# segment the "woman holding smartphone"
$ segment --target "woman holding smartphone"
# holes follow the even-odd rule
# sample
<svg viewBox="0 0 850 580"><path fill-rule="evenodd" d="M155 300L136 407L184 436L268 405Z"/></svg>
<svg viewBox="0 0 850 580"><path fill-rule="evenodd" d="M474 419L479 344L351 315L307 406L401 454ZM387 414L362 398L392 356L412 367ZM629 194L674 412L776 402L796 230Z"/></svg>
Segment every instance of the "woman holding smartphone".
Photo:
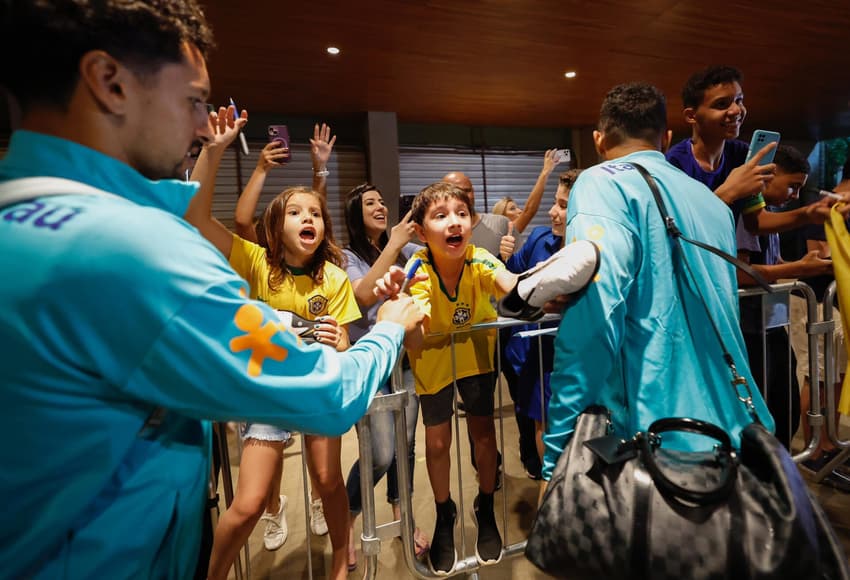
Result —
<svg viewBox="0 0 850 580"><path fill-rule="evenodd" d="M342 250L347 260L346 268L362 317L348 326L352 344L375 324L377 310L381 302L373 292L376 280L382 277L393 264L401 266L421 247L409 242L415 234L409 211L387 235L388 211L378 187L365 182L351 190L345 197L344 212L349 244ZM397 474L394 423L391 412L374 414L371 419L371 441L373 461L373 474L375 485L386 473L387 477L387 500L393 506L394 519L400 519L399 491ZM409 461L411 493L415 459L414 446L419 407L419 401L415 391L411 372L408 368L404 373L404 387L408 393L406 412L409 455L405 459ZM361 511L360 460L353 464L346 483L350 508L349 569L356 567L356 556L354 540L354 521ZM430 544L417 527L414 533L417 556L424 555ZM390 394L390 384L381 389L380 394Z"/></svg>

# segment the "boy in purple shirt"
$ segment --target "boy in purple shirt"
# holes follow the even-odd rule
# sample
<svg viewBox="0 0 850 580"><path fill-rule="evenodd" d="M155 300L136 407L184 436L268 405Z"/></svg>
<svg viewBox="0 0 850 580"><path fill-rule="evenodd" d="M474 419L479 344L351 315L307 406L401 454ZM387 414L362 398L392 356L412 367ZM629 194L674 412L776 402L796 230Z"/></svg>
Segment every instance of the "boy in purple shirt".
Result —
<svg viewBox="0 0 850 580"><path fill-rule="evenodd" d="M692 127L692 136L671 147L667 153L667 160L693 178L705 184L732 208L735 221L743 214L746 229L756 235L784 231L814 223L822 223L828 214L829 200L787 212L773 213L764 211L765 203L761 193L774 177L776 164L759 165L759 161L774 147L765 147L745 163L749 145L737 139L747 112L741 83L742 75L737 69L727 66L711 66L691 76L682 91L685 121Z"/></svg>

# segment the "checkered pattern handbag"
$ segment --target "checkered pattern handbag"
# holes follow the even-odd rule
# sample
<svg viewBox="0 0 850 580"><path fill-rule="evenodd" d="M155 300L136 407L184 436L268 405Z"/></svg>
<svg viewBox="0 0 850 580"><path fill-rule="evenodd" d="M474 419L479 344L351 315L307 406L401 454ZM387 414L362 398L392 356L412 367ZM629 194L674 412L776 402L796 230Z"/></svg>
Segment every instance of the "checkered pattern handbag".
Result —
<svg viewBox="0 0 850 580"><path fill-rule="evenodd" d="M736 452L728 434L713 424L688 418L662 418L628 441L609 434L611 422L607 408L591 407L578 417L575 430L556 466L532 528L526 547L527 559L552 576L574 580L608 578L641 580L850 579L847 559L823 511L809 493L789 453L758 421L746 379L740 377L715 325L736 394L755 420L741 432L740 453ZM700 434L718 441L714 452L683 452L664 448L662 434L675 431ZM729 259L723 251L684 238L668 215L655 182L643 167L632 163L649 184L678 255L685 261L679 237Z"/></svg>
<svg viewBox="0 0 850 580"><path fill-rule="evenodd" d="M822 510L811 497L792 459L778 441L760 425L752 424L742 434L740 455L735 452L726 433L712 424L688 419L663 419L627 442L608 434L609 418L606 408L592 406L578 418L575 433L558 462L531 531L525 556L541 569L555 577L597 580L601 578L666 580L773 579L850 579L846 557ZM704 434L720 441L715 453L691 453L663 449L663 433L675 430Z"/></svg>

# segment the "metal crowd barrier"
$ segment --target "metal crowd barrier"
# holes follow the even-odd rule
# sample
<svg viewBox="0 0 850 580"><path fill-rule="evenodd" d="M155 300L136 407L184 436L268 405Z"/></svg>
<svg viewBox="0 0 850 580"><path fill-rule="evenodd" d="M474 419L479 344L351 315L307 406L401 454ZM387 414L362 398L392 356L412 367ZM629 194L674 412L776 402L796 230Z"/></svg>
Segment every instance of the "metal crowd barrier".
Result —
<svg viewBox="0 0 850 580"><path fill-rule="evenodd" d="M827 435L837 448L842 449L841 453L811 478L819 483L850 456L850 440L843 441L838 438L838 423L836 419L837 404L834 385L837 381L834 336L835 326L833 301L836 293L835 281L826 290L823 302L823 317L819 312L819 305L814 291L804 282L794 281L770 285L774 292L770 294L758 287L739 289L739 297L763 296L762 309L768 304L774 304L782 300L788 301L789 294L798 294L806 300L807 319L806 330L808 336L809 354L810 409L807 415L811 434L802 451L793 455L794 462L799 463L810 458L821 442L823 426L827 427ZM824 360L824 387L826 398L825 415L819 386L821 370L818 361L821 337L823 338ZM762 376L767 377L766 340L762 334ZM784 326L790 334L790 318L775 326ZM768 384L760 385L763 393L767 398ZM844 478L850 486L850 480L836 472L836 477ZM788 419L792 420L790 407ZM792 371L789 364L789 376Z"/></svg>
<svg viewBox="0 0 850 580"><path fill-rule="evenodd" d="M414 524L410 480L412 476L408 461L401 459L408 457L406 418L407 393L403 385L400 359L391 375L392 393L375 397L366 415L358 422L362 504L362 532L360 538L364 564L363 580L373 580L377 576L378 559L383 541L400 537L405 565L413 577L427 580L443 576L433 574L428 566L415 557ZM765 296L763 305L783 300L787 302L790 294L798 294L806 300L808 319L806 327L809 344L810 409L808 415L811 437L802 451L792 456L797 464L809 458L820 444L822 427L826 423L828 437L842 452L812 478L819 483L850 456L850 440L839 440L835 410L837 403L833 386L837 382L833 334L835 327L832 302L835 295L835 282L827 289L823 304L823 318L819 317L817 300L813 290L801 281L773 284L773 293L769 294L759 287L739 289L739 297ZM381 524L376 523L371 436L371 416L382 412L392 412L394 421L401 519ZM458 512L460 523L459 559L451 575L466 574L469 578L477 580L481 566L473 553L467 553L466 530L461 453L462 440L455 383L453 439L456 463L452 467L456 475ZM519 332L518 336L538 338L538 366L541 378L543 373L542 336L556 333L558 328L542 328L542 324L560 319L559 315L547 315L534 323L513 319L503 318L451 333L450 338L453 373L456 377L455 336L482 330L496 330L496 371L499 378L502 370L500 329L520 325L536 325L537 329ZM502 500L501 527L503 539L502 560L523 554L527 539L510 543L507 516L507 501ZM232 503L233 492L225 430L222 424L218 432L221 442L223 487L227 507ZM313 577L310 542L309 511L310 500L305 456L302 451L302 476L304 489L306 541L309 579ZM505 456L502 389L498 387L494 418L498 419L498 448ZM822 335L824 339L824 353L826 409L824 418L819 387L820 373L817 357ZM250 557L247 544L243 548L244 568L240 557L235 564L237 580L251 579ZM767 377L766 341L763 335L762 376ZM772 327L783 326L790 332L790 316L785 321ZM510 485L505 477L502 490L504 500ZM542 416L546 421L545 402L541 393ZM767 385L760 385L763 394L767 397Z"/></svg>
<svg viewBox="0 0 850 580"><path fill-rule="evenodd" d="M414 528L409 464L405 459L409 451L406 434L406 404L408 395L403 386L400 365L397 365L392 378L392 393L375 398L367 414L359 423L359 438L363 526L361 544L365 562L364 580L374 580L377 572L377 562L382 540L401 537L404 560L412 576L422 579L438 578L446 575L435 575L426 564L415 557ZM371 434L371 414L390 410L394 415L401 519L381 525L376 525L372 465ZM477 579L480 566L474 554L467 554L465 520L466 511L463 496L463 480L461 454L462 441L457 404L457 391L455 382L453 441L455 445L456 465L452 466L456 475L458 494L454 496L457 502L460 528L459 558L451 575L467 574L468 578ZM561 319L559 315L548 315L532 323L515 319L501 318L493 322L478 324L450 334L453 375L456 377L455 336L485 330L496 330L496 365L497 377L501 375L501 339L498 329L514 326L536 325L538 330L520 334L526 336L537 336L540 342L544 334L557 332L557 328L543 329L541 324ZM526 539L510 544L507 517L507 501L502 501L501 528L503 539L502 560L524 553ZM495 415L498 419L498 449L505 455L502 393L498 388ZM538 348L540 370L543 374L542 348ZM508 482L504 477L502 490L503 498L508 490Z"/></svg>
<svg viewBox="0 0 850 580"><path fill-rule="evenodd" d="M790 403L793 389L791 357L790 328L790 311L789 300L792 293L800 295L805 299L809 321L818 320L818 304L816 296L810 286L800 281L790 281L771 285L773 292L769 293L760 287L741 288L738 292L739 298L761 297L761 368L762 384L758 385L766 402L770 400L770 393L767 362L768 355L767 332L775 328L783 327L789 335L787 360L790 362L787 369L788 399ZM794 460L798 463L809 458L818 446L823 418L820 412L820 394L818 389L811 388L811 407L809 415L810 425L815 436L806 446L802 452L794 456ZM818 384L820 370L817 363L817 354L819 350L818 336L822 333L831 332L834 327L830 324L814 325L808 330L810 379L813 385ZM785 306L784 317L780 319L768 320L767 313L768 307ZM790 430L793 420L791 404L784 417L774 416L775 422L786 421Z"/></svg>
<svg viewBox="0 0 850 580"><path fill-rule="evenodd" d="M841 440L838 435L837 404L835 393L835 385L839 382L839 378L836 374L836 357L834 340L824 340L824 365L825 369L824 386L826 397L826 414L827 436L835 447L842 451L813 476L814 481L821 482L837 467L845 462L850 456L850 440ZM819 323L822 327L817 325L811 332L821 332L830 337L825 333L833 333L835 328L833 303L837 290L837 284L833 281L825 292L823 303L823 322ZM850 486L850 479L839 472L834 472L833 476L843 480ZM816 375L812 374L812 391L818 391L816 379ZM822 416L819 424L823 424ZM814 408L814 396L812 404Z"/></svg>
<svg viewBox="0 0 850 580"><path fill-rule="evenodd" d="M410 481L412 476L407 459L409 452L406 423L406 408L408 395L403 384L401 362L399 357L391 378L392 390L390 394L375 397L366 414L358 423L358 438L361 480L362 518L361 548L364 560L364 579L371 580L376 577L381 543L397 537L401 539L404 560L411 575L423 579L438 578L427 565L415 557L414 524ZM392 412L395 429L401 519L378 525L376 521L371 436L371 416L381 412ZM502 371L500 329L515 326L536 325L538 330L520 332L520 336L537 336L540 342L545 334L555 333L557 328L542 329L541 324L559 320L561 316L549 314L534 322L503 318L456 332L451 334L451 351L453 370L455 376L455 335L484 330L496 330L496 369L498 378ZM477 579L480 566L473 552L467 555L465 524L465 504L462 492L457 494L458 510L461 530L458 561L452 575L467 574L469 578ZM227 509L232 503L234 494L225 424L217 424L216 434L220 443L222 483ZM311 540L309 521L310 499L305 454L302 450L302 477L305 508L305 526L308 578L313 579ZM507 521L507 501L502 501L502 512L503 560L524 553L526 539L510 545ZM454 410L454 439L457 463L453 468L457 478L458 491L463 489L463 476L461 466L461 447L464 437L459 437L460 431L456 386L455 385ZM246 542L234 564L236 580L251 579L249 546ZM502 413L503 403L501 389L497 388L498 397L494 416L498 418L498 449L504 453L504 429ZM543 371L542 346L539 341L538 346L540 376ZM216 492L215 480L211 480L211 494ZM507 492L508 482L504 481L502 491ZM431 494L430 488L422 491ZM544 403L541 395L541 408Z"/></svg>

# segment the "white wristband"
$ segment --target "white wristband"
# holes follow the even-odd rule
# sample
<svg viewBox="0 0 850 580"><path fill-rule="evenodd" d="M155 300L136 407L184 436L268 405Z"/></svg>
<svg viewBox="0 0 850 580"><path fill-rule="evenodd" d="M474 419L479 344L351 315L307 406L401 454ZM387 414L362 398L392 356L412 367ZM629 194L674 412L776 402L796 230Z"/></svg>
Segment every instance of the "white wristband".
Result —
<svg viewBox="0 0 850 580"><path fill-rule="evenodd" d="M327 169L323 169L318 171L314 171L314 175L318 177L326 177L329 175L329 171Z"/></svg>

